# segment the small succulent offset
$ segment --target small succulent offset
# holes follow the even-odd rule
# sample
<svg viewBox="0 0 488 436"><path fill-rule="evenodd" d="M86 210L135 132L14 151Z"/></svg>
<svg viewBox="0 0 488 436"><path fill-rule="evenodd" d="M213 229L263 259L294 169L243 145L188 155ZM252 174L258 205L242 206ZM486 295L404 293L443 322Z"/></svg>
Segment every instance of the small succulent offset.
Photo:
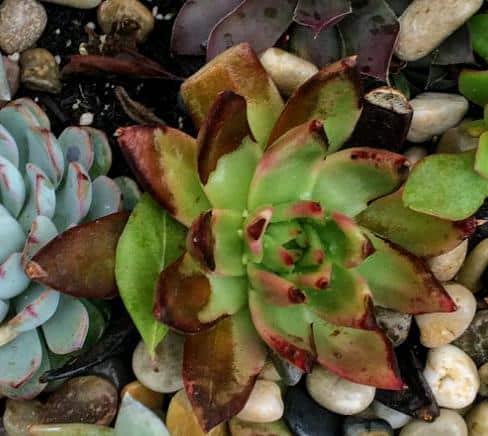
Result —
<svg viewBox="0 0 488 436"><path fill-rule="evenodd" d="M454 311L456 306L430 271L422 258L439 255L453 248L474 231L476 224L471 209L456 221L415 210L404 205L404 184L409 174L409 164L403 156L383 149L353 147L338 151L350 137L361 115L361 90L356 57L349 57L326 67L301 86L284 105L281 96L248 43L240 44L223 52L182 84L181 94L199 132L197 139L167 126L136 126L118 129L118 142L139 180L153 197L145 195L134 211L118 244L115 274L122 297L151 352L169 327L185 334L183 373L185 388L199 420L206 431L241 411L265 362L268 347L306 373L317 363L353 382L394 390L403 388L391 343L375 321L374 304L410 314ZM418 200L415 188L410 191L412 205Z"/></svg>
<svg viewBox="0 0 488 436"><path fill-rule="evenodd" d="M13 398L33 398L47 386L39 381L40 375L63 361L84 346L99 339L105 327L104 311L93 302L79 299L31 280L24 270L32 258L56 236L75 225L121 211L123 207L123 192L126 206L136 201L137 189L134 182L125 178L113 180L105 176L111 166L111 149L104 133L93 128L81 127L67 127L57 140L51 131L49 119L39 106L30 99L22 98L9 103L0 112L0 369L0 394ZM66 267L61 256L53 254L53 260L62 268Z"/></svg>

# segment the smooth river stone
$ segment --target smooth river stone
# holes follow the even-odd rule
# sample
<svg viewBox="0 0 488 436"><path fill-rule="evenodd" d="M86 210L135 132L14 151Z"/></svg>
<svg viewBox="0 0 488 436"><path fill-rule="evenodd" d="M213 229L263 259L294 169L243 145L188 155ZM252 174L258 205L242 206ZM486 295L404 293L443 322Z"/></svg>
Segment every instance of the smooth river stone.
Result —
<svg viewBox="0 0 488 436"><path fill-rule="evenodd" d="M468 430L465 422L460 414L454 411L446 409L441 409L439 417L431 423L418 420L413 421L405 426L400 432L399 436L468 436Z"/></svg>
<svg viewBox="0 0 488 436"><path fill-rule="evenodd" d="M452 343L461 349L471 357L477 366L480 366L488 362L488 310L479 310L470 325L462 335Z"/></svg>
<svg viewBox="0 0 488 436"><path fill-rule="evenodd" d="M18 436L29 436L28 426L39 423L41 418L40 417L43 404L38 401L11 400L7 400L5 411L3 417L3 424L8 434Z"/></svg>
<svg viewBox="0 0 488 436"><path fill-rule="evenodd" d="M103 0L41 0L46 2L53 3L65 6L81 9L89 9L97 7L101 2Z"/></svg>
<svg viewBox="0 0 488 436"><path fill-rule="evenodd" d="M270 423L255 423L243 421L237 418L233 418L229 423L229 429L232 436L292 436L292 434L284 422L280 420Z"/></svg>
<svg viewBox="0 0 488 436"><path fill-rule="evenodd" d="M428 259L427 263L435 277L442 282L446 282L453 279L459 271L466 257L468 246L468 240L465 240L455 248L441 255Z"/></svg>
<svg viewBox="0 0 488 436"><path fill-rule="evenodd" d="M355 417L349 417L344 421L343 428L343 436L393 436L394 434L393 430L389 423L383 420L379 419L367 419Z"/></svg>
<svg viewBox="0 0 488 436"><path fill-rule="evenodd" d="M265 380L257 380L243 409L236 415L238 419L245 421L260 423L265 423L277 421L283 416L284 406L281 395L281 391L277 384L271 381Z"/></svg>
<svg viewBox="0 0 488 436"><path fill-rule="evenodd" d="M488 401L485 400L477 405L471 410L469 412L466 417L466 421L468 428L469 436L488 436Z"/></svg>

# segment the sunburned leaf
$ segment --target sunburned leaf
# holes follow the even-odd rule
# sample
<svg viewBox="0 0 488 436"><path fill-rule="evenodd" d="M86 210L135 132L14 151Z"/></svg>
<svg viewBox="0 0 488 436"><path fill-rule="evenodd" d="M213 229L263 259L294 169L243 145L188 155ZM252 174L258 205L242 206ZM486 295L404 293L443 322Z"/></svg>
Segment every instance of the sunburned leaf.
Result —
<svg viewBox="0 0 488 436"><path fill-rule="evenodd" d="M294 20L298 23L312 28L316 35L341 21L344 17L352 12L351 4L351 0L299 0L294 13Z"/></svg>
<svg viewBox="0 0 488 436"><path fill-rule="evenodd" d="M26 272L29 277L47 286L73 296L93 298L107 298L115 296L117 292L114 270L115 264L115 252L118 240L128 219L128 213L120 212L70 229L58 236L41 249L26 266Z"/></svg>
<svg viewBox="0 0 488 436"><path fill-rule="evenodd" d="M147 194L145 194L134 210L121 236L117 246L115 273L120 295L124 303L139 331L148 349L152 353L156 347L166 334L167 328L154 319L152 313L155 295L155 285L162 270L184 252L186 229L176 221Z"/></svg>

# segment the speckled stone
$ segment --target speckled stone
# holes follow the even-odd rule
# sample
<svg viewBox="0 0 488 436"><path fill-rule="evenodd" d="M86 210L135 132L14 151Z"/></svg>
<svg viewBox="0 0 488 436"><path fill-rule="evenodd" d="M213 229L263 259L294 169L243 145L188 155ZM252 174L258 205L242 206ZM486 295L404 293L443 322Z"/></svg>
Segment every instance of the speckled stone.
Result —
<svg viewBox="0 0 488 436"><path fill-rule="evenodd" d="M481 366L488 361L488 310L482 310L477 312L472 322L465 332L457 339L452 343L461 349L471 357L477 366Z"/></svg>
<svg viewBox="0 0 488 436"><path fill-rule="evenodd" d="M406 340L411 326L412 316L408 314L404 314L396 311L376 306L375 311L376 320L378 324L384 331L394 346L399 346Z"/></svg>
<svg viewBox="0 0 488 436"><path fill-rule="evenodd" d="M20 57L21 73L21 81L26 88L33 90L55 93L59 93L62 87L59 67L53 55L48 50L41 48L31 48L23 52Z"/></svg>
<svg viewBox="0 0 488 436"><path fill-rule="evenodd" d="M3 424L8 435L22 436L26 436L30 435L28 428L29 426L40 422L40 416L42 408L42 404L38 401L11 400L7 400L5 411L3 417Z"/></svg>

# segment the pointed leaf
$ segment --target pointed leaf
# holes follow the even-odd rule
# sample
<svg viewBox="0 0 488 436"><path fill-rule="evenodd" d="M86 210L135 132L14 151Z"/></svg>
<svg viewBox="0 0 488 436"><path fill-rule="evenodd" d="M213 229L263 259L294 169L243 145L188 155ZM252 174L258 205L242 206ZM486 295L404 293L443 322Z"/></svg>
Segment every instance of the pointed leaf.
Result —
<svg viewBox="0 0 488 436"><path fill-rule="evenodd" d="M0 196L2 204L5 206L13 217L17 217L19 214L24 204L26 193L24 181L20 172L11 162L0 155Z"/></svg>
<svg viewBox="0 0 488 436"><path fill-rule="evenodd" d="M7 214L3 215L0 214L0 240L3 242L0 245L0 263L3 263L14 252L22 250L26 237L22 228L18 222L14 218Z"/></svg>
<svg viewBox="0 0 488 436"><path fill-rule="evenodd" d="M231 91L245 98L247 103L247 114L250 128L258 143L264 146L274 124L283 108L283 103L279 92L249 44L243 43L229 49L208 63L196 73L185 81L181 88L181 95L197 129L201 127L208 114L211 107L219 93L226 90Z"/></svg>
<svg viewBox="0 0 488 436"><path fill-rule="evenodd" d="M352 12L351 4L351 0L299 0L294 13L294 21L305 26L311 27L316 35L341 21L344 17Z"/></svg>
<svg viewBox="0 0 488 436"><path fill-rule="evenodd" d="M329 142L329 153L338 150L351 135L361 113L361 94L359 78L359 73L357 69L357 58L353 56L341 60L324 68L297 89L289 100L274 127L269 140L270 145L292 128L307 121L318 120L322 122Z"/></svg>
<svg viewBox="0 0 488 436"><path fill-rule="evenodd" d="M128 177L120 176L113 179L119 188L122 194L123 210L132 211L136 206L141 197L141 192L138 187L135 181Z"/></svg>
<svg viewBox="0 0 488 436"><path fill-rule="evenodd" d="M117 133L119 143L126 158L136 174L141 184L179 221L188 227L195 218L202 212L211 207L201 187L198 177L196 165L197 146L195 140L181 131L163 126L157 127L134 126L119 129Z"/></svg>
<svg viewBox="0 0 488 436"><path fill-rule="evenodd" d="M67 127L61 134L58 139L60 147L62 149L66 167L71 162L79 162L85 170L90 170L94 161L94 148L88 131L81 127Z"/></svg>
<svg viewBox="0 0 488 436"><path fill-rule="evenodd" d="M150 353L153 353L156 347L164 337L167 331L166 327L154 319L152 311L155 299L155 285L162 270L173 262L183 253L185 246L186 229L176 221L147 194L144 194L132 214L121 236L117 246L115 273L120 295L124 303L143 339Z"/></svg>
<svg viewBox="0 0 488 436"><path fill-rule="evenodd" d="M367 209L356 217L358 223L383 238L389 240L420 257L430 257L437 256L451 250L473 233L476 227L476 223L474 218L454 222L416 212L404 206L402 199L402 189L370 204ZM427 183L433 184L430 178Z"/></svg>
<svg viewBox="0 0 488 436"><path fill-rule="evenodd" d="M281 0L244 0L233 10L219 21L212 30L208 39L207 54L207 62L219 54L231 47L242 42L248 42L257 53L261 52L274 45L291 24L293 17L293 13L296 2L292 0L283 1Z"/></svg>
<svg viewBox="0 0 488 436"><path fill-rule="evenodd" d="M321 165L312 197L315 200L320 202L328 211L335 211L353 217L366 208L370 201L396 190L406 178L408 174L408 161L404 156L387 151L368 148L351 148L329 155Z"/></svg>
<svg viewBox="0 0 488 436"><path fill-rule="evenodd" d="M39 250L45 246L49 242L56 237L58 233L56 228L49 218L42 216L37 216L32 223L32 225L23 249L22 256L22 264L25 266Z"/></svg>
<svg viewBox="0 0 488 436"><path fill-rule="evenodd" d="M335 326L318 320L313 325L314 340L317 351L317 359L320 364L339 376L356 383L370 385L386 389L399 390L405 387L400 377L394 352L390 340L380 331L355 329Z"/></svg>
<svg viewBox="0 0 488 436"><path fill-rule="evenodd" d="M89 212L86 217L86 221L92 221L111 214L119 212L122 210L122 194L118 186L115 181L106 176L100 176L92 182L92 201Z"/></svg>
<svg viewBox="0 0 488 436"><path fill-rule="evenodd" d="M26 289L29 284L29 279L24 272L22 261L22 254L19 252L14 252L8 257L4 263L0 265L0 298L5 299L10 299L22 293Z"/></svg>
<svg viewBox="0 0 488 436"><path fill-rule="evenodd" d="M368 236L374 245L376 252L362 263L357 270L367 280L372 292L375 304L402 312L414 314L436 312L450 312L455 310L455 305L442 286L434 276L424 261L408 252L397 245L379 238L368 232Z"/></svg>
<svg viewBox="0 0 488 436"><path fill-rule="evenodd" d="M128 213L120 212L70 229L58 236L38 252L26 266L26 272L30 278L67 294L80 297L97 298L108 298L117 295L114 270L115 264L115 253L118 240L128 219Z"/></svg>
<svg viewBox="0 0 488 436"><path fill-rule="evenodd" d="M0 156L4 157L10 162L17 168L19 164L19 153L16 142L7 129L0 124Z"/></svg>
<svg viewBox="0 0 488 436"><path fill-rule="evenodd" d="M448 154L436 154L425 158L414 167L406 184L403 196L403 201L406 206L416 211L451 220L461 220L473 215L481 205L488 194L488 180L477 174L474 168L475 162L475 154L472 150L464 153Z"/></svg>
<svg viewBox="0 0 488 436"><path fill-rule="evenodd" d="M254 327L248 311L244 309L231 317L221 321L213 328L205 332L186 337L184 350L183 373L185 388L194 410L204 430L208 431L215 426L231 418L243 408L251 392L256 377L264 366L266 355L266 348L260 339Z"/></svg>
<svg viewBox="0 0 488 436"><path fill-rule="evenodd" d="M323 131L322 123L314 120L305 123L289 131L267 149L259 163L251 183L248 201L248 209L253 210L259 207L273 204L286 203L310 198L314 183L314 175L312 169L324 158L327 148L327 143Z"/></svg>

